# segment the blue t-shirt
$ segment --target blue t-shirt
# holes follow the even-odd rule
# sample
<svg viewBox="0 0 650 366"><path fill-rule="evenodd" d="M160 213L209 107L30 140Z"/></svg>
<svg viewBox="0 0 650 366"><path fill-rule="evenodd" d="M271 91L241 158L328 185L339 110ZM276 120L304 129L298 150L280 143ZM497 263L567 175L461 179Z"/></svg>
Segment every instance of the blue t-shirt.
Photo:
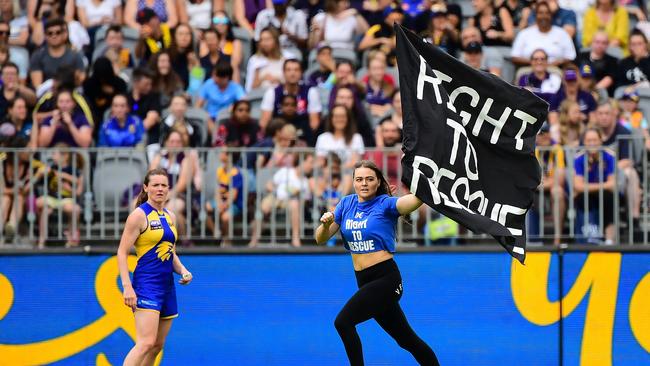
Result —
<svg viewBox="0 0 650 366"><path fill-rule="evenodd" d="M607 151L603 150L601 155L602 161L602 181L601 178L601 173L599 170L600 163L596 162L587 166L588 170L588 174L587 183L591 183L606 182L608 177L614 173L616 161L615 157ZM574 163L576 176L577 175L584 177L585 175L585 159L587 154L583 153L576 158Z"/></svg>
<svg viewBox="0 0 650 366"><path fill-rule="evenodd" d="M353 253L367 253L385 250L391 253L395 252L396 236L396 224L400 215L396 206L398 198L389 196L385 194L376 197L370 201L359 202L357 194L346 195L337 205L334 214L334 221L339 225L344 242L345 248Z"/></svg>
<svg viewBox="0 0 650 366"><path fill-rule="evenodd" d="M212 119L216 118L220 110L228 107L245 96L245 91L240 85L232 81L230 81L226 89L222 91L212 78L208 78L203 84L199 92L199 96L206 101L205 108Z"/></svg>
<svg viewBox="0 0 650 366"><path fill-rule="evenodd" d="M112 118L104 123L100 131L98 146L103 147L132 147L138 144L142 140L145 130L143 123L138 116L128 115L124 127L120 127L116 118Z"/></svg>

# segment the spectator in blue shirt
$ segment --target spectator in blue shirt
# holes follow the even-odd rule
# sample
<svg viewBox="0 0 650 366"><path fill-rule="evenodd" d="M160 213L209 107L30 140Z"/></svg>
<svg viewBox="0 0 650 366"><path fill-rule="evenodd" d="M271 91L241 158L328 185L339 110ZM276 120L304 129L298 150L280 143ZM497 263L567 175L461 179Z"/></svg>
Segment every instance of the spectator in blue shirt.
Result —
<svg viewBox="0 0 650 366"><path fill-rule="evenodd" d="M242 86L232 81L233 69L230 64L223 62L216 65L211 78L205 81L199 92L199 98L196 104L197 107L206 109L209 114L211 119L208 126L210 134L214 133L214 124L220 111L225 108L229 108L234 102L244 98L245 92Z"/></svg>
<svg viewBox="0 0 650 366"><path fill-rule="evenodd" d="M553 25L563 28L573 40L575 38L577 27L577 18L575 12L571 10L562 8L558 5L558 0L547 0L551 13L552 19L551 21ZM530 13L527 24L535 24L536 15L534 11Z"/></svg>
<svg viewBox="0 0 650 366"><path fill-rule="evenodd" d="M138 117L129 113L128 102L127 97L122 94L118 94L113 98L111 108L111 118L103 123L99 135L98 147L132 147L141 143L145 130L142 120Z"/></svg>

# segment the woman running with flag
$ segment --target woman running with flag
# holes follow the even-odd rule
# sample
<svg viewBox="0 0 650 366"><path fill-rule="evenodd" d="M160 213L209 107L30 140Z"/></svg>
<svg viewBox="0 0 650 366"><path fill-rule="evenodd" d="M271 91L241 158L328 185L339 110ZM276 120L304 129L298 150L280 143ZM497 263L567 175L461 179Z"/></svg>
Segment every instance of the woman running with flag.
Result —
<svg viewBox="0 0 650 366"><path fill-rule="evenodd" d="M433 351L411 328L399 304L403 291L401 275L393 257L396 241L396 225L400 216L407 215L422 206L422 201L412 194L399 197L392 197L389 185L381 171L372 161L362 160L355 165L353 173L353 185L356 193L344 197L337 205L334 212L325 212L321 218L321 225L316 229L315 238L318 244L326 243L340 228L347 249L352 253L353 264L359 289L347 302L336 318L335 326L344 344L351 366L364 365L361 342L355 326L372 318L403 348L411 353L420 365L440 365Z"/></svg>

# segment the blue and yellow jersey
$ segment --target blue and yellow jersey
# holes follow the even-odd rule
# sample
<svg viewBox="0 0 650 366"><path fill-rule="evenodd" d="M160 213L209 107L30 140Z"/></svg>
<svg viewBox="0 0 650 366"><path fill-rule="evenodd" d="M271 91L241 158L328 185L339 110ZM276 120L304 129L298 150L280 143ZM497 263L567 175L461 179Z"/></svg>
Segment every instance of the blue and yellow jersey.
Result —
<svg viewBox="0 0 650 366"><path fill-rule="evenodd" d="M140 234L135 243L137 262L133 277L133 282L134 288L139 287L155 287L161 289L173 287L173 258L175 254L175 244L177 237L177 231L172 221L170 213L165 209L162 211L158 211L146 202L138 207L145 212L147 223L147 228Z"/></svg>

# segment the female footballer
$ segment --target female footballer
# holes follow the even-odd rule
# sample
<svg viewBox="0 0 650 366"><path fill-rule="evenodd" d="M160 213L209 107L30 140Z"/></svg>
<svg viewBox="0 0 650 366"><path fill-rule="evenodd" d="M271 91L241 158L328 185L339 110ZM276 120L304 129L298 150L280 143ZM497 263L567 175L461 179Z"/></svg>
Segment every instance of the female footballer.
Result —
<svg viewBox="0 0 650 366"><path fill-rule="evenodd" d="M403 348L411 353L420 365L440 365L432 350L411 328L399 304L403 291L401 275L392 255L395 251L397 221L400 216L409 214L421 206L423 202L412 194L392 198L389 184L379 168L371 161L363 160L354 165L353 184L356 193L344 197L337 205L334 212L325 212L320 219L321 223L314 234L318 244L325 243L340 229L347 249L351 252L357 283L359 289L348 301L335 319L335 326L343 342L351 365L356 366L364 364L361 342L355 326L372 318Z"/></svg>
<svg viewBox="0 0 650 366"><path fill-rule="evenodd" d="M143 188L137 199L136 209L128 216L117 254L119 271L124 291L124 303L133 309L136 323L136 343L124 360L124 366L153 365L155 358L161 350L171 326L172 319L178 316L173 272L181 275L180 284L184 285L192 282L192 275L183 265L175 252L175 244L177 240L176 221L175 215L164 208L169 191L169 182L167 172L159 167L150 171L145 175ZM133 245L135 245L137 264L133 274L133 283L130 279L127 258Z"/></svg>

